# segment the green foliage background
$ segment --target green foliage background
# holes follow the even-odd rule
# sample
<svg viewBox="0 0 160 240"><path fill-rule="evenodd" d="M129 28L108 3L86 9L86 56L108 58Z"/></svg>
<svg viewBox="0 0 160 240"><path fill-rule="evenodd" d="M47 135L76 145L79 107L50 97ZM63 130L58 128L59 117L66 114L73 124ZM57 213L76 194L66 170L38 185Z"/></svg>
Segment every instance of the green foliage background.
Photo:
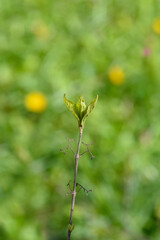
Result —
<svg viewBox="0 0 160 240"><path fill-rule="evenodd" d="M74 159L71 152L64 156L58 149L66 147L66 137L75 139L74 149L78 138L77 121L67 109L63 101L63 94L73 101L77 101L79 95L83 95L88 103L99 94L99 98L96 108L86 122L82 141L95 143L91 149L96 158L92 161L87 154L79 162L78 182L94 191L87 197L82 191L77 198L74 216L75 229L72 236L74 240L158 240L160 235L160 94L160 79L159 75L160 57L160 36L153 32L152 23L160 14L160 2L149 0L72 0L68 1L48 0L0 0L0 158L0 240L66 240L71 198L65 195L67 191L66 183L73 178ZM42 91L48 99L48 106L45 112L38 114L27 111L24 105L24 96L33 91ZM120 86L113 85L108 78L109 68L115 65L121 66L125 73L125 83ZM143 52L145 48L149 48L151 52L150 56L144 56Z"/></svg>

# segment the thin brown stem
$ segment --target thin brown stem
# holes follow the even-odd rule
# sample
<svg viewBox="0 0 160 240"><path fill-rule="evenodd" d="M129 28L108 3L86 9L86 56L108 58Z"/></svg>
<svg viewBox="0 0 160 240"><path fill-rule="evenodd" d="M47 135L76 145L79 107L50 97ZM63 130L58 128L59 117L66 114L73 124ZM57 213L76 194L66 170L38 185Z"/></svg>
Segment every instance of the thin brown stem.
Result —
<svg viewBox="0 0 160 240"><path fill-rule="evenodd" d="M68 240L72 239L71 238L72 226L73 215L75 203L76 196L77 192L76 193L77 179L78 163L80 156L79 154L80 150L81 141L82 137L83 129L82 127L78 128L80 129L79 138L77 150L77 152L75 156L75 166L74 181L74 185L72 195L72 202L71 207L70 218L69 222L68 235Z"/></svg>
<svg viewBox="0 0 160 240"><path fill-rule="evenodd" d="M88 195L88 193L93 191L90 189L88 190L80 184L78 183L77 182L77 186L81 187L77 190L77 193L80 192L81 189L85 190L83 191L86 192L87 197Z"/></svg>

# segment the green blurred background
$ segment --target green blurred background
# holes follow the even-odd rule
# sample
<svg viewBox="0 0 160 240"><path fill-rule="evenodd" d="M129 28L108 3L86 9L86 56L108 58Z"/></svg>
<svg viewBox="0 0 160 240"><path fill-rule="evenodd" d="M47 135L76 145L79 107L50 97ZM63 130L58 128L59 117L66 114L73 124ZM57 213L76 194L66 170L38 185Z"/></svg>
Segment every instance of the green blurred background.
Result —
<svg viewBox="0 0 160 240"><path fill-rule="evenodd" d="M71 201L71 196L66 196L68 180L73 179L74 169L74 159L72 153L64 154L59 150L67 145L66 137L76 139L72 146L75 150L78 137L78 131L76 119L67 109L63 101L63 94L66 93L66 97L74 101L78 101L78 96L82 95L88 103L94 99L98 93L99 98L96 108L86 121L83 138L86 143L94 142L91 149L96 158L92 161L89 155L85 155L79 162L78 182L88 188L94 191L87 196L81 191L77 196L73 222L76 226L71 237L76 240L160 240L160 234L160 62L160 1L156 0L72 0L68 1L60 0L0 0L0 155L0 240L66 240ZM43 110L37 113L26 107L25 102L26 96L33 92L41 92L47 100L48 104ZM121 69L122 81L117 83L119 77L113 69L116 65Z"/></svg>

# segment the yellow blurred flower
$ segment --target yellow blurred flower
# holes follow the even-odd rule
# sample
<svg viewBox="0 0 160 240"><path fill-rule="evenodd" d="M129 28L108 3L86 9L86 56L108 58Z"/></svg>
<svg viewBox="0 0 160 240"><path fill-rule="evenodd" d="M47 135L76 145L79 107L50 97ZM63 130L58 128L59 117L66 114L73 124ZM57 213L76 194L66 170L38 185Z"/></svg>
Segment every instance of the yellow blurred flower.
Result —
<svg viewBox="0 0 160 240"><path fill-rule="evenodd" d="M25 105L28 110L32 112L39 113L43 112L46 109L47 105L47 100L44 94L40 92L34 92L30 93L26 96L25 101Z"/></svg>
<svg viewBox="0 0 160 240"><path fill-rule="evenodd" d="M109 71L109 79L112 83L116 85L120 85L124 83L125 78L125 74L123 70L120 66L116 66L112 67Z"/></svg>
<svg viewBox="0 0 160 240"><path fill-rule="evenodd" d="M33 31L36 36L40 39L45 40L49 39L50 35L50 30L46 24L42 22L41 23L37 23L34 28Z"/></svg>
<svg viewBox="0 0 160 240"><path fill-rule="evenodd" d="M155 33L160 34L160 18L157 18L153 23L152 27Z"/></svg>

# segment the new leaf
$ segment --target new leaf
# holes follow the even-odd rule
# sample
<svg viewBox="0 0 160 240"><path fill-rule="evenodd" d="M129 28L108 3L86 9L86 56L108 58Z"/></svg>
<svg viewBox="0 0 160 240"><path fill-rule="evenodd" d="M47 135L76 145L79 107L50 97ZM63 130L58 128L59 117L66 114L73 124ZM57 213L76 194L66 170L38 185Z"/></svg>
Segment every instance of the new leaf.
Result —
<svg viewBox="0 0 160 240"><path fill-rule="evenodd" d="M77 104L67 99L65 93L64 95L64 101L69 110L73 113L76 118L77 118L79 127L84 127L84 124L87 118L94 108L98 100L98 94L97 97L87 106L86 107L85 100L83 99L84 98L80 96L78 101Z"/></svg>

